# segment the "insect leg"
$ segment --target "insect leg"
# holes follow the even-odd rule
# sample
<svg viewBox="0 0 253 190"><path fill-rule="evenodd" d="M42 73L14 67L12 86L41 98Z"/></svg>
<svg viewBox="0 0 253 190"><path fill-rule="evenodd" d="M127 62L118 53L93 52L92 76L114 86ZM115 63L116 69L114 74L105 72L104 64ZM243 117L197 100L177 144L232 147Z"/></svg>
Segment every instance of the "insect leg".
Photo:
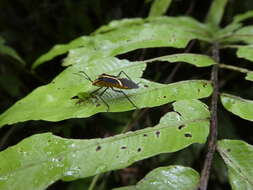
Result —
<svg viewBox="0 0 253 190"><path fill-rule="evenodd" d="M91 96L97 92L104 87L101 87L91 92L90 95ZM106 90L105 88L104 92Z"/></svg>
<svg viewBox="0 0 253 190"><path fill-rule="evenodd" d="M128 79L132 81L132 80L124 71L120 71L118 75L117 76L117 77L121 77L119 76L123 73Z"/></svg>
<svg viewBox="0 0 253 190"><path fill-rule="evenodd" d="M110 88L114 91L120 93L122 93L128 100L135 108L139 109L133 102L124 92L120 90L115 90L114 88Z"/></svg>
<svg viewBox="0 0 253 190"><path fill-rule="evenodd" d="M120 71L118 75L117 76L117 77L121 77L119 76L123 73L131 82L132 80L124 71ZM142 82L139 82L135 84L137 84L137 86Z"/></svg>
<svg viewBox="0 0 253 190"><path fill-rule="evenodd" d="M107 108L107 113L109 110L109 105L102 97L102 96L106 91L106 89L107 91L109 87L105 88L102 92L97 95L102 101L106 106ZM104 87L102 87L100 88L94 91L96 92L102 88ZM92 94L94 92L93 90Z"/></svg>
<svg viewBox="0 0 253 190"><path fill-rule="evenodd" d="M100 95L99 97L106 106L107 108L107 113L109 110L109 105Z"/></svg>

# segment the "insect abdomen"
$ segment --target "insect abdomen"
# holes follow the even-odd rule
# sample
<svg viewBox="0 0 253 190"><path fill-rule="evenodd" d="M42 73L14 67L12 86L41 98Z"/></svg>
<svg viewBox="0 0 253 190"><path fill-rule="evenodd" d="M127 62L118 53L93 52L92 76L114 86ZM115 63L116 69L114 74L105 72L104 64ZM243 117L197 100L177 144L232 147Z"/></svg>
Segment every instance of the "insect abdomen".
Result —
<svg viewBox="0 0 253 190"><path fill-rule="evenodd" d="M140 87L135 83L132 81L125 78L124 78L120 79L120 80L123 86L127 87L125 88L123 89L135 89Z"/></svg>
<svg viewBox="0 0 253 190"><path fill-rule="evenodd" d="M138 88L138 85L132 81L129 80L125 78L120 78L104 77L100 77L92 83L93 85L103 87L113 87L121 89L131 89Z"/></svg>

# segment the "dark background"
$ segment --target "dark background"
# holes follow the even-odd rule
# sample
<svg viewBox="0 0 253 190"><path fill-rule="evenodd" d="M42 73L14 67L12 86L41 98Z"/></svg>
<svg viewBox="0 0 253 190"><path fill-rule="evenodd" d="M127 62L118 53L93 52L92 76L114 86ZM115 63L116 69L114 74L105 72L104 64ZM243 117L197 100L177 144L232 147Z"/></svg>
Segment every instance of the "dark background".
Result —
<svg viewBox="0 0 253 190"><path fill-rule="evenodd" d="M25 96L37 87L48 83L64 69L61 65L63 59L66 55L60 56L38 67L35 72L31 72L30 68L33 62L41 55L45 53L56 44L68 42L80 36L89 34L102 25L106 24L112 20L124 18L147 17L151 5L151 1L131 0L53 0L43 0L39 1L29 0L0 0L0 36L4 37L8 45L15 49L26 63L26 67L10 57L0 54L0 109L1 113L17 101ZM121 113L101 113L86 119L71 119L59 122L31 121L4 127L0 131L0 150L4 149L19 142L30 135L51 131L56 135L68 138L74 138L87 139L99 137L105 137L117 134L130 122L132 131L157 124L161 116L171 109L171 105L165 105L157 108L148 109L138 112L139 116L135 120L133 111ZM101 175L96 188L100 190L115 187L133 184L144 177L146 173L159 166L165 166L173 164L179 164L192 167L200 172L205 153L204 145L193 145L185 149L172 154L164 154L141 161L127 168ZM144 78L165 83L191 79L210 79L210 68L198 69L187 64L181 63L174 75L170 75L176 66L172 64L151 64L144 73ZM219 138L241 139L249 143L253 144L252 123L226 112L219 103ZM243 79L245 75L227 70L220 70L219 77L220 88L222 92L228 92L245 98L252 99L253 90L252 83ZM210 6L211 0L174 0L166 15L172 16L183 15L191 16L203 22ZM194 41L185 49L162 48L138 50L119 56L131 60L138 60L180 52L208 53L198 41ZM216 154L210 182L210 190L230 189L226 178L227 173L220 157ZM242 13L253 8L253 0L229 0L221 25L224 26L230 22L235 14ZM87 178L69 182L58 181L47 189L54 190L87 189L92 178ZM228 64L240 66L253 70L252 64L245 60L236 58L235 51L231 50L221 50L221 62ZM253 24L252 20L245 21L246 25ZM209 100L205 99L205 103L209 104Z"/></svg>

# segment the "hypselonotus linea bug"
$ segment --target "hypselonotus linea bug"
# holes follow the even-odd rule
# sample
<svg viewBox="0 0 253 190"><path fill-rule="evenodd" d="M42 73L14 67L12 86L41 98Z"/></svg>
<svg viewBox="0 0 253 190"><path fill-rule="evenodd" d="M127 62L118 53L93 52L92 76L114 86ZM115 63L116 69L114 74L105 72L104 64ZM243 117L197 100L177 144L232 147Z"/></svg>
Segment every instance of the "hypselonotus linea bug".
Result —
<svg viewBox="0 0 253 190"><path fill-rule="evenodd" d="M97 79L93 80L83 71L78 72L81 73L85 75L85 79L90 81L91 82L93 86L96 86L100 87L89 94L91 95L89 96L94 97L93 95L95 95L95 97L99 97L106 106L107 108L107 113L109 110L109 104L103 99L103 95L109 88L113 90L115 92L123 94L127 99L135 108L139 109L127 95L124 91L120 90L116 90L115 88L119 89L123 89L126 90L139 88L138 84L137 84L131 80L129 76L123 71L120 71L118 75L115 76L113 75L106 74L104 73L98 76ZM123 73L127 78L122 78L120 77ZM105 87L105 89L103 91L98 94L96 93L98 92Z"/></svg>

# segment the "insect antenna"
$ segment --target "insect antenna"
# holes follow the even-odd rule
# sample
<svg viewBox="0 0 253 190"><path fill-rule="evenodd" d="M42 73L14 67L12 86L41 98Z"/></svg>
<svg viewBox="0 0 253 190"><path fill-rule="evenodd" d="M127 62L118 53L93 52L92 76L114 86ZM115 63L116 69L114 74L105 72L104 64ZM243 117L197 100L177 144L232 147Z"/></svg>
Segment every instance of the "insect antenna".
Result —
<svg viewBox="0 0 253 190"><path fill-rule="evenodd" d="M83 71L79 71L78 73L73 73L80 76L81 76L80 73L86 75L84 77L85 79L91 81L89 82L93 82L91 78ZM83 75L82 74L82 76L83 76Z"/></svg>

